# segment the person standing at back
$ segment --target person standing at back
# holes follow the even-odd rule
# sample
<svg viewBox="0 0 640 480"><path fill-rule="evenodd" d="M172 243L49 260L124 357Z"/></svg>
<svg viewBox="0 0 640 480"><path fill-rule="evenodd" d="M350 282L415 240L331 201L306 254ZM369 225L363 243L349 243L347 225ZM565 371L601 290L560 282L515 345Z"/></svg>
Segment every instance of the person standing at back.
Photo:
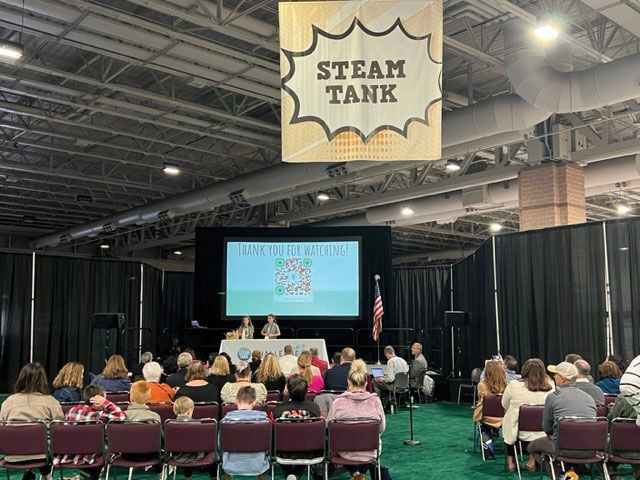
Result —
<svg viewBox="0 0 640 480"><path fill-rule="evenodd" d="M267 324L264 325L261 331L261 335L266 339L270 339L280 337L281 333L274 314L269 314L267 317Z"/></svg>
<svg viewBox="0 0 640 480"><path fill-rule="evenodd" d="M352 348L347 347L342 350L340 358L340 365L332 368L325 372L324 387L326 390L341 391L346 391L348 387L347 380L352 363L355 359L356 353Z"/></svg>

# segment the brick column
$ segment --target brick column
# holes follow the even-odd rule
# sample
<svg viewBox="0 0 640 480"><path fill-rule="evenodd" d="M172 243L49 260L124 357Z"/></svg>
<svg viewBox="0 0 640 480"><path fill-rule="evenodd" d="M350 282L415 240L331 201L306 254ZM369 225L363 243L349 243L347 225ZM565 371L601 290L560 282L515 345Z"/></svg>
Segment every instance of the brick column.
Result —
<svg viewBox="0 0 640 480"><path fill-rule="evenodd" d="M518 189L521 231L586 222L584 173L581 168L572 164L546 164L522 170L518 175Z"/></svg>

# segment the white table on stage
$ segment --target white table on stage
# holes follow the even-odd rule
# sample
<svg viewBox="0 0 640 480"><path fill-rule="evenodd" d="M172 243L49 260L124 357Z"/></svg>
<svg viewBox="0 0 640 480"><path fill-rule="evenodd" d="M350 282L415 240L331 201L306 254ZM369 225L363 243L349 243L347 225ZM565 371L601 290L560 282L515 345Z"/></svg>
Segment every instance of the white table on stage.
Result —
<svg viewBox="0 0 640 480"><path fill-rule="evenodd" d="M234 364L242 360L251 362L251 351L258 350L262 352L263 356L268 353L272 353L279 357L284 355L284 346L291 345L294 351L294 355L298 356L303 351L314 347L318 349L318 357L328 362L328 356L324 339L258 339L228 340L224 339L220 345L220 353L227 353Z"/></svg>

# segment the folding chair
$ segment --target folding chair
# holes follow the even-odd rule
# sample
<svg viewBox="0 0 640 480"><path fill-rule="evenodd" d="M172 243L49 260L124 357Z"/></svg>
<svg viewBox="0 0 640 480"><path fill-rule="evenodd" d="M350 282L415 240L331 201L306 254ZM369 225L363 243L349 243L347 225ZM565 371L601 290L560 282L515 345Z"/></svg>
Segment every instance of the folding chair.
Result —
<svg viewBox="0 0 640 480"><path fill-rule="evenodd" d="M149 403L147 405L151 411L155 412L160 416L161 422L164 425L165 422L170 419L174 419L175 415L173 409L173 403Z"/></svg>
<svg viewBox="0 0 640 480"><path fill-rule="evenodd" d="M402 399L402 396L408 394L409 390L409 382L408 373L396 373L391 392L396 411L400 410L399 409L399 398Z"/></svg>
<svg viewBox="0 0 640 480"><path fill-rule="evenodd" d="M218 402L196 402L194 405L193 419L214 419L218 420L220 410Z"/></svg>
<svg viewBox="0 0 640 480"><path fill-rule="evenodd" d="M79 402L62 402L64 403L60 403L63 413L65 417L72 408L83 403Z"/></svg>
<svg viewBox="0 0 640 480"><path fill-rule="evenodd" d="M520 437L520 432L544 432L542 422L544 407L543 405L521 405L519 410L518 423L517 442L515 460L519 479L521 479L521 472L518 457L518 448L519 446L520 458L523 461L523 448L522 441Z"/></svg>
<svg viewBox="0 0 640 480"><path fill-rule="evenodd" d="M375 451L375 464L378 474L378 478L381 478L381 470L379 460L379 448L380 444L379 433L379 419L365 417L363 418L353 418L335 419L329 422L328 427L328 448L329 452L328 457L329 462L341 465L357 465L363 463L345 459L340 456L340 452L368 452ZM328 462L325 462L325 478L328 478Z"/></svg>
<svg viewBox="0 0 640 480"><path fill-rule="evenodd" d="M51 464L51 458L47 441L47 427L45 421L34 421L30 422L18 421L0 421L0 454L5 456L0 461L0 467L5 469L7 480L9 480L9 470L29 470L37 468L45 467ZM45 458L13 463L7 461L5 457L14 455L41 455Z"/></svg>
<svg viewBox="0 0 640 480"><path fill-rule="evenodd" d="M416 373L415 377L410 378L410 384L411 386L411 380L415 380L415 386L413 387L410 386L409 391L410 393L414 392L417 394L419 403L422 403L422 396L425 396L425 403L426 401L426 396L423 391L424 378L425 378L427 372L427 368L423 368Z"/></svg>
<svg viewBox="0 0 640 480"><path fill-rule="evenodd" d="M157 421L110 421L106 426L108 451L108 458L106 480L108 480L111 466L129 468L128 480L131 480L133 469L139 467L161 465L161 424ZM128 455L148 455L149 458L139 460L124 457Z"/></svg>
<svg viewBox="0 0 640 480"><path fill-rule="evenodd" d="M263 422L227 422L221 421L219 431L219 450L221 454L225 452L234 453L245 453L266 452L268 461L271 450L271 423L267 421ZM219 462L218 465L217 478L221 478L220 474L221 466L223 470L225 468ZM252 476L262 474L265 472L251 472Z"/></svg>
<svg viewBox="0 0 640 480"><path fill-rule="evenodd" d="M617 395L607 394L604 395L605 399L605 404L607 407L612 404L614 404L617 398Z"/></svg>
<svg viewBox="0 0 640 480"><path fill-rule="evenodd" d="M307 466L308 479L311 480L311 466L324 463L326 456L325 430L326 426L323 418L301 419L279 418L274 422L274 437L273 460L271 467L272 479L275 475L274 468L276 463L282 465L300 465ZM320 455L309 458L290 458L287 454L303 453L302 452L310 454L314 452L322 453Z"/></svg>
<svg viewBox="0 0 640 480"><path fill-rule="evenodd" d="M123 412L127 410L130 404L127 400L127 402L114 402L114 404L120 408Z"/></svg>
<svg viewBox="0 0 640 480"><path fill-rule="evenodd" d="M608 425L606 418L598 417L559 417L556 444L556 452L552 455L542 453L542 460L548 457L553 479L555 476L554 461L571 464L590 465L591 469L591 479L594 479L594 466L597 462L602 464L605 480L609 480L606 464ZM585 458L564 456L559 453L563 451L572 451L593 452L593 454ZM541 479L543 474L543 469L541 469Z"/></svg>
<svg viewBox="0 0 640 480"><path fill-rule="evenodd" d="M604 405L596 404L596 416L599 417L606 417L607 411L607 407Z"/></svg>
<svg viewBox="0 0 640 480"><path fill-rule="evenodd" d="M194 420L187 422L168 419L164 424L165 459L164 466L174 466L174 480L176 479L177 471L178 467L196 468L212 465L216 463L216 457L217 421L214 419L208 419ZM187 463L179 461L172 457L172 454L179 453L198 453L202 451L205 455L204 458L195 462Z"/></svg>
<svg viewBox="0 0 640 480"><path fill-rule="evenodd" d="M282 395L280 391L276 390L269 390L267 393L267 397L266 401L269 402L277 402L281 401L282 397Z"/></svg>
<svg viewBox="0 0 640 480"><path fill-rule="evenodd" d="M318 393L314 392L307 392L307 393L305 396L305 401L308 401L313 402Z"/></svg>
<svg viewBox="0 0 640 480"><path fill-rule="evenodd" d="M629 452L640 452L640 428L636 423L636 418L621 418L619 417L612 420L610 427L610 437L609 454L607 460L615 463L636 465L640 464L640 459L636 458L629 458Z"/></svg>
<svg viewBox="0 0 640 480"><path fill-rule="evenodd" d="M63 479L63 468L84 469L103 467L105 463L104 425L102 421L96 420L74 421L61 421L57 420L50 423L49 429L50 433L51 450L53 458L65 456L71 457L80 456L80 463L76 462L68 463L60 463L56 466L59 470L60 479ZM82 462L83 456L93 456L93 461L91 464Z"/></svg>
<svg viewBox="0 0 640 480"><path fill-rule="evenodd" d="M223 419L229 411L237 410L237 406L233 403L230 403L226 402L222 404L221 408L220 419Z"/></svg>
<svg viewBox="0 0 640 480"><path fill-rule="evenodd" d="M130 393L127 391L119 391L117 392L107 392L106 395L107 400L108 400L114 403L127 402L129 402L130 398Z"/></svg>
<svg viewBox="0 0 640 480"><path fill-rule="evenodd" d="M460 404L461 395L463 389L471 389L472 391L473 402L472 405L475 406L476 402L477 386L480 381L483 369L481 368L473 368L471 375L471 383L460 383L458 393L458 399L457 403Z"/></svg>
<svg viewBox="0 0 640 480"><path fill-rule="evenodd" d="M273 414L275 409L281 402L277 402L271 401L273 402L268 402L265 407L266 408L265 411L267 415L267 416L271 417Z"/></svg>
<svg viewBox="0 0 640 480"><path fill-rule="evenodd" d="M482 439L482 431L481 427L484 422L484 419L488 417L499 418L503 418L505 413L504 407L502 405L502 395L494 395L488 394L483 397L482 408L482 418L480 422L476 422L474 430L474 453L479 439ZM482 447L482 457L484 462L486 460L484 450Z"/></svg>

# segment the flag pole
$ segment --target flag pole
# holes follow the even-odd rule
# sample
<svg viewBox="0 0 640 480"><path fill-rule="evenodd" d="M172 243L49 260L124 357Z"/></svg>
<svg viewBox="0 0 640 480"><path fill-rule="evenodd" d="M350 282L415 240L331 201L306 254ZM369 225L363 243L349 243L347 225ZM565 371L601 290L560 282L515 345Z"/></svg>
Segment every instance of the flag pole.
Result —
<svg viewBox="0 0 640 480"><path fill-rule="evenodd" d="M382 365L380 361L380 337L381 331L378 331L376 336L377 346L376 350L377 356L377 361L375 365L379 366ZM381 276L377 274L373 276L376 283L376 291L379 292L377 285L379 280L380 280ZM376 320L374 318L374 330L375 328L375 324Z"/></svg>
<svg viewBox="0 0 640 480"><path fill-rule="evenodd" d="M379 336L378 334L377 345L377 360L376 365L379 366L381 365L380 358L380 343Z"/></svg>

